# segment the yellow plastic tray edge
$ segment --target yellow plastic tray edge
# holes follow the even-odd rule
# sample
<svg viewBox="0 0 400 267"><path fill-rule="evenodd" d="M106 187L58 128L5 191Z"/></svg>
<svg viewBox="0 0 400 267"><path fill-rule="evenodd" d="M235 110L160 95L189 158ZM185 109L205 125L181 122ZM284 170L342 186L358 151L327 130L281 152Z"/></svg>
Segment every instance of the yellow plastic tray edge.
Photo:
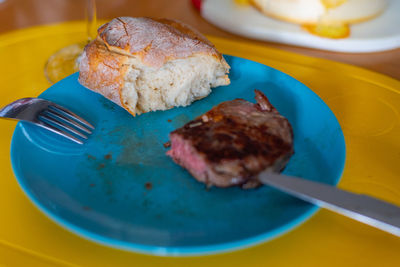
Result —
<svg viewBox="0 0 400 267"><path fill-rule="evenodd" d="M251 43L233 41L218 37L209 36L212 41L218 46L218 44L222 44L234 46L228 49L225 49L221 52L232 51L231 55L237 55L241 52L243 57L245 49L256 48L250 53L253 57L254 53L261 57L265 57L267 61L279 62L283 65L286 64L301 65L316 69L323 70L329 73L336 66L341 69L337 71L344 75L377 84L399 94L400 82L387 76L357 67L332 61L309 57L260 45L255 45ZM9 42L7 38L17 37L22 31L25 35L17 40L29 40L29 38L36 37L40 34L47 35L46 32L52 30L45 27L62 27L66 29L68 28L68 33L84 33L85 29L83 22L69 22L67 27L59 24L40 26L19 30L16 32L11 32L6 34L0 35L0 50L3 45L13 44L15 40ZM5 246L39 258L43 258L44 260L68 266L74 266L69 263L49 257L22 247L0 240L0 246L4 245ZM325 65L320 67L314 63L318 61L323 61L329 66ZM285 60L280 59L280 57L285 56ZM289 59L288 55L290 55L294 58ZM355 70L356 70L356 73L350 73Z"/></svg>
<svg viewBox="0 0 400 267"><path fill-rule="evenodd" d="M296 65L304 66L325 71L330 72L334 69L344 75L376 85L396 93L400 93L400 81L386 75L352 65L325 59L307 56L270 47L249 42L230 40L225 38L209 35L207 36L217 47L221 44L224 44L225 49L222 52L234 55L241 55L246 54L246 50L250 49L252 55L256 54L263 57L280 62L282 58L285 58L285 63L290 63ZM70 21L44 25L40 25L8 32L0 35L0 48L19 42L26 40L27 41L31 38L36 38L41 35L46 36L50 33L55 34L53 29L58 28L64 33L74 33L81 32L83 35L86 29L86 25L84 21ZM106 20L101 20L98 24L103 24ZM314 64L317 60L319 64ZM227 50L226 47L231 47Z"/></svg>
<svg viewBox="0 0 400 267"><path fill-rule="evenodd" d="M325 59L307 56L261 45L257 44L253 44L250 42L239 42L219 37L211 36L206 36L218 47L219 44L224 44L224 47L231 47L231 49L223 51L233 55L241 55L246 54L246 50L251 50L251 55L257 54L258 56L268 58L268 60L273 60L277 62L282 62L282 58L285 58L284 63L290 63L293 65L298 65L320 70L319 71L331 72L334 68L335 72L339 72L343 75L367 82L389 90L396 93L400 93L400 81L384 74L379 73L356 66ZM317 60L319 64L315 64Z"/></svg>
<svg viewBox="0 0 400 267"><path fill-rule="evenodd" d="M63 34L76 33L80 33L85 34L86 30L86 22L81 20L74 20L76 21L59 22L50 24L38 25L20 29L11 31L4 33L0 34L0 48L6 46L26 40L40 36L49 36L49 32L52 35L58 35L58 32L55 32L54 29L59 29ZM98 26L99 26L107 22L107 20L101 20L97 21Z"/></svg>
<svg viewBox="0 0 400 267"><path fill-rule="evenodd" d="M26 248L13 244L1 239L0 242L0 250L2 245L3 246L9 249L17 251L23 254L28 255L35 258L47 263L50 263L56 266L64 266L73 267L78 266L68 262L66 262L57 258L51 257L48 256Z"/></svg>
<svg viewBox="0 0 400 267"><path fill-rule="evenodd" d="M43 25L39 25L21 29L8 32L4 33L0 35L0 48L20 42L26 40L26 41L32 38L36 38L42 36L48 36L50 32L53 35L57 35L57 33L54 33L54 29L59 27L63 24L66 26L62 27L63 29L63 34L68 33L85 32L85 26L84 22L80 21L72 21L68 22Z"/></svg>

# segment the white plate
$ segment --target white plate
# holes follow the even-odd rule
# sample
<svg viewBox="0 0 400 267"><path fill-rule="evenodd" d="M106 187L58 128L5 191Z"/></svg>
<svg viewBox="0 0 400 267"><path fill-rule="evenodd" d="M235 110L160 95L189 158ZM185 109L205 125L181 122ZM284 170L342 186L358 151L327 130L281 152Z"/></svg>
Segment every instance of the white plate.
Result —
<svg viewBox="0 0 400 267"><path fill-rule="evenodd" d="M351 25L351 32L349 37L342 39L332 39L320 37L310 34L299 25L285 22L270 18L264 15L251 6L243 6L237 5L231 0L205 0L196 2L201 2L201 6L200 11L202 16L211 23L225 30L233 33L251 38L319 49L341 52L358 53L375 52L393 49L400 47L400 0L388 0L388 7L384 13L378 17L369 21L357 24Z"/></svg>

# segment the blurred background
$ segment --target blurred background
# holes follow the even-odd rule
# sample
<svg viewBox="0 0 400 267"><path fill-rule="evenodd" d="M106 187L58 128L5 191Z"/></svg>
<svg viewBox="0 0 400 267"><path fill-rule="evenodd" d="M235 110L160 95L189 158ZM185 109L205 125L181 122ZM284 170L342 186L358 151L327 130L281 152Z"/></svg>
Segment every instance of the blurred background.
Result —
<svg viewBox="0 0 400 267"><path fill-rule="evenodd" d="M192 1L188 0L175 0L171 1L161 0L96 0L98 20L105 20L120 16L140 16L161 17L177 19L192 25L204 34L228 38L239 41L251 41L251 42L311 56L334 60L359 66L372 70L400 79L400 49L385 52L362 54L350 54L324 51L262 41L252 40L226 32L207 22L192 5ZM83 0L0 0L0 34L13 30L39 25L68 21L83 20L85 17L85 7L87 1Z"/></svg>

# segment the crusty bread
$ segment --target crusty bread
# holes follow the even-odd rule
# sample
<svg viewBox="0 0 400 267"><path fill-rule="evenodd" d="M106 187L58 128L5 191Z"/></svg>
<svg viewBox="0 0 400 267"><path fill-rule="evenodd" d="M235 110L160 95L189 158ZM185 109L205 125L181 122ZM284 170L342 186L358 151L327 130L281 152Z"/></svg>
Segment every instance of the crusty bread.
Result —
<svg viewBox="0 0 400 267"><path fill-rule="evenodd" d="M148 18L142 18L120 17L112 20L99 28L97 38L86 46L80 62L80 71L79 82L86 87L103 95L124 108L134 115L157 110L165 110L177 106L185 106L208 95L213 87L230 84L227 74L230 68L222 56L208 40L195 30L179 22L165 19L156 20Z"/></svg>
<svg viewBox="0 0 400 267"><path fill-rule="evenodd" d="M267 15L273 17L283 20L300 24L315 24L323 22L327 24L332 23L332 24L337 23L345 24L359 22L367 20L376 16L383 12L387 5L387 0L251 0L254 5L261 11Z"/></svg>

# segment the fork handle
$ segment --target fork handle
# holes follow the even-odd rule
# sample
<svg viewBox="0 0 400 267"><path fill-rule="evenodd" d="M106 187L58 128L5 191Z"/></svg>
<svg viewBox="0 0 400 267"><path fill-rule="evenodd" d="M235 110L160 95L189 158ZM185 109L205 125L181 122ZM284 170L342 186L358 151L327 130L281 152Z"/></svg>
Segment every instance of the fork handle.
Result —
<svg viewBox="0 0 400 267"><path fill-rule="evenodd" d="M7 105L0 110L0 116L1 118L10 119L22 119L18 117L24 113L28 113L26 112L25 112L31 105L38 101L37 98L21 98ZM29 114L25 114L28 115L29 117Z"/></svg>

